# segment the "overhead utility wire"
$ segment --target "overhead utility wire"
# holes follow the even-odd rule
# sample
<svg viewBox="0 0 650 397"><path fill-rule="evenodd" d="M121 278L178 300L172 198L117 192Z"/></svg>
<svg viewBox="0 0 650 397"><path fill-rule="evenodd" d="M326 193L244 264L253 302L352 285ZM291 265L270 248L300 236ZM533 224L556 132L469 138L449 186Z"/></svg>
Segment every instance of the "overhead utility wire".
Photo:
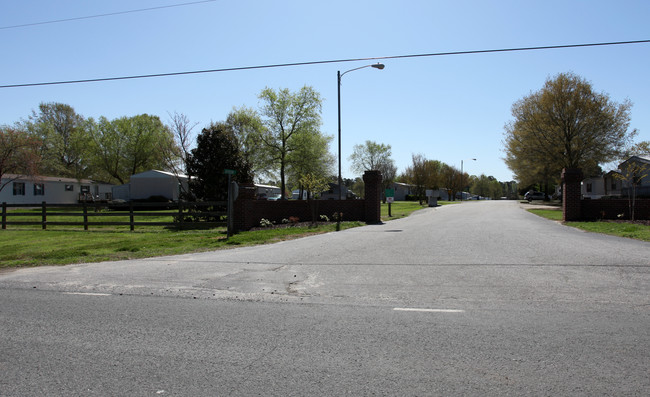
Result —
<svg viewBox="0 0 650 397"><path fill-rule="evenodd" d="M133 13L150 11L154 10L177 7L192 5L218 1L216 0L202 0L198 1L161 6L139 9L123 11L87 16L77 17L55 20L38 22L7 26L0 27L1 30L25 27L66 22L79 20L90 19L111 16Z"/></svg>
<svg viewBox="0 0 650 397"><path fill-rule="evenodd" d="M366 61L398 59L426 57L494 53L525 51L558 49L617 45L650 43L650 40L637 40L635 41L607 42L601 43L578 44L547 46L481 50L448 52L420 54L357 58L289 63L239 67L164 73L126 76L86 79L62 81L18 84L4 85L0 85L0 88L12 88L56 85L85 83L137 79L186 75L237 71L301 66Z"/></svg>

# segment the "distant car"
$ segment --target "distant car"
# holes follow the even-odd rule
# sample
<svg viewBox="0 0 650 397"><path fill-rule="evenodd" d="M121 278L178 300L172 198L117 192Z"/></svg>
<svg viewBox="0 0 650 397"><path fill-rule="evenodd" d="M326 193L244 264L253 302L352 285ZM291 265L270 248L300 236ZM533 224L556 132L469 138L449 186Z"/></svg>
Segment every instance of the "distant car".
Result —
<svg viewBox="0 0 650 397"><path fill-rule="evenodd" d="M525 199L530 202L534 200L545 200L546 196L544 193L535 191L529 191L524 195L524 199Z"/></svg>
<svg viewBox="0 0 650 397"><path fill-rule="evenodd" d="M281 196L281 194L274 194L270 196L269 196L267 200L274 201L280 200Z"/></svg>

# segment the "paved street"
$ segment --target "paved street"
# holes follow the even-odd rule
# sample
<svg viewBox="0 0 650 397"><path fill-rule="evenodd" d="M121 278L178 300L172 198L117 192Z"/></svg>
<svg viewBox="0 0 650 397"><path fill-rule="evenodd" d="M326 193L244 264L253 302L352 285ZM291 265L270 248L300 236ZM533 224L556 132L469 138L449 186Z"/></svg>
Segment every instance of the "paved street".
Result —
<svg viewBox="0 0 650 397"><path fill-rule="evenodd" d="M0 395L342 395L646 395L650 389L650 243L582 232L529 214L515 202L467 202L428 209L401 220L265 246L133 261L26 269L0 274L0 371Z"/></svg>

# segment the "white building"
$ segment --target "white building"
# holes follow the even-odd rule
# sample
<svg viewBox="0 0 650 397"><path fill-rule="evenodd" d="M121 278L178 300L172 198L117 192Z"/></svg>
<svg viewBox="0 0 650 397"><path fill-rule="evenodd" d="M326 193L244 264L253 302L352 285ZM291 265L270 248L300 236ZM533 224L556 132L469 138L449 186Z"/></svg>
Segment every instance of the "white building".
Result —
<svg viewBox="0 0 650 397"><path fill-rule="evenodd" d="M178 201L182 191L187 191L188 187L188 177L185 175L176 175L170 172L155 170L150 170L144 172L132 175L130 179L129 183L113 187L112 191L113 199L118 199L127 201L134 200L145 200L155 196L162 197L172 201Z"/></svg>
<svg viewBox="0 0 650 397"><path fill-rule="evenodd" d="M22 176L10 174L4 174L0 181L0 186L4 186L0 192L0 203L5 202L8 204L39 204L43 202L50 204L75 204L84 199L88 201L97 200L110 200L112 197L111 189L113 185L94 181L86 179L64 178L60 177L28 176Z"/></svg>
<svg viewBox="0 0 650 397"><path fill-rule="evenodd" d="M622 182L619 171L610 171L602 176L587 178L581 182L581 192L583 198L595 199L599 199L605 196L612 197L621 196Z"/></svg>
<svg viewBox="0 0 650 397"><path fill-rule="evenodd" d="M592 177L584 179L581 184L582 198L599 199L604 196L609 197L628 196L633 190L637 196L650 196L650 157L640 156L633 156L619 164L619 170L609 172L600 177ZM633 182L635 185L633 189Z"/></svg>
<svg viewBox="0 0 650 397"><path fill-rule="evenodd" d="M278 199L281 194L281 188L276 186L259 184L255 184L256 192L256 197L259 199L269 199L274 200Z"/></svg>

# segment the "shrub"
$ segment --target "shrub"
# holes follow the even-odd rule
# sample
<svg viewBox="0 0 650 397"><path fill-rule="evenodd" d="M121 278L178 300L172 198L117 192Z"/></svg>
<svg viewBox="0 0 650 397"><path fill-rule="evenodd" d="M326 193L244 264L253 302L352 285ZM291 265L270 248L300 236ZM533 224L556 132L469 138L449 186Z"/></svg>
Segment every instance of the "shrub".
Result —
<svg viewBox="0 0 650 397"><path fill-rule="evenodd" d="M326 215L320 215L320 220L324 222L329 222L330 220L328 216Z"/></svg>
<svg viewBox="0 0 650 397"><path fill-rule="evenodd" d="M263 227L271 227L273 225L272 222L267 219L263 218L260 221L260 226Z"/></svg>

